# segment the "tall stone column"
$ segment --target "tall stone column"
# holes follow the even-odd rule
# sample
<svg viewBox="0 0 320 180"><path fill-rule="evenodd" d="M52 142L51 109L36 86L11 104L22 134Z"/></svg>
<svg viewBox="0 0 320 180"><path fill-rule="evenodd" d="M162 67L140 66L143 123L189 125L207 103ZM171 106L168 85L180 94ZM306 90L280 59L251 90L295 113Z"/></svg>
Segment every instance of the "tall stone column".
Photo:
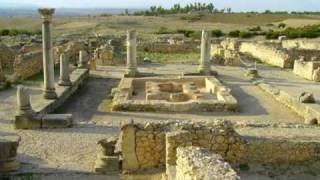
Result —
<svg viewBox="0 0 320 180"><path fill-rule="evenodd" d="M58 84L61 86L71 86L72 84L70 80L69 71L69 58L66 57L65 53L62 53L60 56L60 75Z"/></svg>
<svg viewBox="0 0 320 180"><path fill-rule="evenodd" d="M17 87L17 114L21 116L30 116L34 115L35 112L32 109L30 101L30 96L27 89L24 86L20 85L18 86Z"/></svg>
<svg viewBox="0 0 320 180"><path fill-rule="evenodd" d="M126 75L130 77L134 77L137 76L138 72L137 68L136 51L136 31L134 30L128 30L127 33L127 64Z"/></svg>
<svg viewBox="0 0 320 180"><path fill-rule="evenodd" d="M209 31L205 30L202 31L201 46L201 56L199 70L200 74L206 75L210 75L211 71L210 64L210 60L211 42L211 36Z"/></svg>
<svg viewBox="0 0 320 180"><path fill-rule="evenodd" d="M44 98L47 99L56 99L57 95L55 91L54 72L54 64L52 46L52 35L51 31L52 21L52 14L53 16L55 10L53 9L44 8L38 10L41 15L43 21L42 25L42 29L43 49L43 62L44 82Z"/></svg>

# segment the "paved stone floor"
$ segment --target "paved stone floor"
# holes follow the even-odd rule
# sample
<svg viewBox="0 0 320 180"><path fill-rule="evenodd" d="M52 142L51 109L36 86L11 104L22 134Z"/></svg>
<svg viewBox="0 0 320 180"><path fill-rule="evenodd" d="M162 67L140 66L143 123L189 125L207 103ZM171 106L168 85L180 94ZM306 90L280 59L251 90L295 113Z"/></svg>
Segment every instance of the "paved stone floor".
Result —
<svg viewBox="0 0 320 180"><path fill-rule="evenodd" d="M106 179L106 176L96 175L92 174L92 169L96 156L97 149L96 142L100 139L119 134L119 126L122 122L132 118L136 121L142 122L172 120L170 119L185 121L183 120L208 121L218 118L228 119L235 123L245 123L257 125L262 124L287 123L299 124L304 121L292 111L276 101L253 84L245 77L243 68L239 67L225 67L221 66L213 67L220 73L219 78L224 84L232 89L232 93L239 101L241 108L240 113L232 113L228 112L222 113L201 113L187 114L165 113L119 112L110 112L110 102L109 95L112 88L116 87L124 71L124 67L120 66L118 67L98 67L98 71L91 71L92 75L78 92L73 95L62 107L57 110L58 113L72 113L74 118L75 124L73 128L66 129L38 130L14 130L12 126L16 103L15 88L0 92L0 134L10 134L15 133L21 136L22 140L18 150L19 155L18 158L22 163L21 172L30 173L40 173L39 177L46 179L55 179L57 176L62 179L89 179ZM288 138L305 141L309 140L320 141L320 129L317 127L295 128L282 128L271 126L267 128L248 127L242 128L236 128L238 132L245 136ZM306 89L310 86L313 92L317 90L317 84L302 79L297 77L289 71L281 71L276 68L264 66L260 69L262 76L266 76L268 81L276 83L282 87L289 88L294 94L302 88ZM155 72L166 75L173 74L180 74L186 71L196 71L197 66L193 65L149 65L140 68L140 71L147 72ZM32 94L37 94L41 93L41 88L37 87L31 87ZM243 176L252 179L256 178L244 173ZM108 176L109 179L117 179L117 176ZM147 179L144 177L135 177L135 179ZM320 92L316 91L315 96ZM31 101L37 101L35 98Z"/></svg>

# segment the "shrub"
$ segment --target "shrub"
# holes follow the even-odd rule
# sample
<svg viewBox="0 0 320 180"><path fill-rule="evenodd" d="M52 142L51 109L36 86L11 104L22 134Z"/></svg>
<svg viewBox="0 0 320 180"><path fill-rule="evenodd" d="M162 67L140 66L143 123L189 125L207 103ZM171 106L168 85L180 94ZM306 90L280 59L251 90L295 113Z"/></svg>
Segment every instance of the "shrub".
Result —
<svg viewBox="0 0 320 180"><path fill-rule="evenodd" d="M239 37L240 33L240 31L238 30L234 30L236 31L230 31L228 35L228 36L233 37Z"/></svg>
<svg viewBox="0 0 320 180"><path fill-rule="evenodd" d="M278 28L285 28L286 26L286 24L284 23L280 23L278 26Z"/></svg>
<svg viewBox="0 0 320 180"><path fill-rule="evenodd" d="M157 31L156 34L173 34L174 32L173 31L168 29L169 28L164 27L160 27Z"/></svg>
<svg viewBox="0 0 320 180"><path fill-rule="evenodd" d="M252 32L261 31L261 27L259 26L255 26L257 27L249 28L249 31L254 31Z"/></svg>
<svg viewBox="0 0 320 180"><path fill-rule="evenodd" d="M179 29L175 32L182 34L184 34L185 37L191 37L193 33L194 35L195 31L191 30Z"/></svg>
<svg viewBox="0 0 320 180"><path fill-rule="evenodd" d="M217 29L216 30L212 30L211 33L212 37L222 37L224 34L221 30Z"/></svg>
<svg viewBox="0 0 320 180"><path fill-rule="evenodd" d="M280 32L272 31L273 30L266 32L266 38L269 39L278 39L279 35L280 37Z"/></svg>
<svg viewBox="0 0 320 180"><path fill-rule="evenodd" d="M0 35L3 36L8 36L10 31L9 29L4 29L0 31Z"/></svg>
<svg viewBox="0 0 320 180"><path fill-rule="evenodd" d="M246 31L242 31L239 33L239 37L242 38L251 38L254 34Z"/></svg>

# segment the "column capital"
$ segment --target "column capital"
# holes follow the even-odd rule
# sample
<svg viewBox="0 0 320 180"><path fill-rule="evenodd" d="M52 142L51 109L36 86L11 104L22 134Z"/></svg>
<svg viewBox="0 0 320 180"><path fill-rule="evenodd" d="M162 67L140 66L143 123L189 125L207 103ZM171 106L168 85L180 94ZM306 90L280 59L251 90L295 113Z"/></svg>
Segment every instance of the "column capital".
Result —
<svg viewBox="0 0 320 180"><path fill-rule="evenodd" d="M38 11L41 16L41 17L44 21L45 22L51 22L52 18L53 13L54 15L55 9L53 8L39 8Z"/></svg>

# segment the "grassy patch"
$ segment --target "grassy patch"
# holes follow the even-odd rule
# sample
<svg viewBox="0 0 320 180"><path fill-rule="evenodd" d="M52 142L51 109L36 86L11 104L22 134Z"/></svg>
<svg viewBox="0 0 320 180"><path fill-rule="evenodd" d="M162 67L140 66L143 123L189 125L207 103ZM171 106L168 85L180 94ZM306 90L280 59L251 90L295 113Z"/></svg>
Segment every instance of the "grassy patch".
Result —
<svg viewBox="0 0 320 180"><path fill-rule="evenodd" d="M109 99L103 100L101 104L99 105L98 110L98 111L103 112L110 112L112 109L112 100L110 97Z"/></svg>
<svg viewBox="0 0 320 180"><path fill-rule="evenodd" d="M197 63L200 57L200 53L176 53L172 54L166 53L155 53L143 52L139 52L139 56L143 58L143 57L147 57L152 61L150 62L163 64L170 63Z"/></svg>
<svg viewBox="0 0 320 180"><path fill-rule="evenodd" d="M28 78L24 80L23 80L22 84L29 86L38 86L42 85L44 77L43 76L43 72L41 72ZM59 77L59 68L57 67L56 66L54 71L55 75L55 78Z"/></svg>

